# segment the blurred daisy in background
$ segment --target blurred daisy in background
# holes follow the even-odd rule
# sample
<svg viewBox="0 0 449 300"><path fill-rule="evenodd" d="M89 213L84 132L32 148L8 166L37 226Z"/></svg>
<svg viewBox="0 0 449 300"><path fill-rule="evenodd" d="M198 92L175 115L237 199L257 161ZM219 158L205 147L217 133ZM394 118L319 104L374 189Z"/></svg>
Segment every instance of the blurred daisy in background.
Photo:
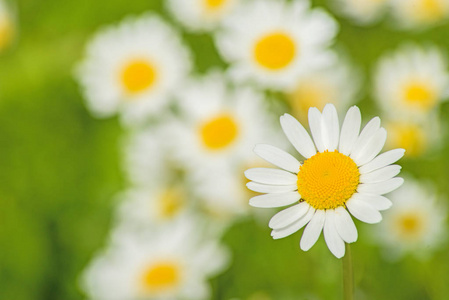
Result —
<svg viewBox="0 0 449 300"><path fill-rule="evenodd" d="M360 25L366 25L371 24L379 20L383 16L390 4L391 0L331 0L330 4L334 6L336 11L340 13L340 14L349 18L356 23Z"/></svg>
<svg viewBox="0 0 449 300"><path fill-rule="evenodd" d="M289 3L283 0L259 0L242 4L232 14L225 18L222 30L216 34L216 43L219 51L225 60L231 64L230 69L231 76L236 82L253 81L265 88L279 89L292 88L297 82L300 76L317 68L325 66L332 61L333 53L328 50L338 30L338 26L331 16L320 9L310 9L308 1L297 1Z"/></svg>
<svg viewBox="0 0 449 300"><path fill-rule="evenodd" d="M385 246L385 255L393 259L398 258L407 253L420 257L425 257L440 246L445 241L446 231L445 220L447 216L446 209L439 204L439 198L431 186L407 178L403 188L392 193L390 197L394 204L391 209L384 214L384 222L379 225L381 234L374 234L379 242Z"/></svg>
<svg viewBox="0 0 449 300"><path fill-rule="evenodd" d="M165 2L169 10L178 21L189 30L198 32L215 30L220 24L223 18L235 8L241 0L169 0Z"/></svg>
<svg viewBox="0 0 449 300"><path fill-rule="evenodd" d="M0 51L2 51L9 47L12 43L14 39L16 32L16 26L15 17L12 11L7 2L2 0L0 3Z"/></svg>
<svg viewBox="0 0 449 300"><path fill-rule="evenodd" d="M87 47L86 56L77 70L77 76L91 112L98 117L109 117L119 112L125 124L140 123L150 116L155 116L166 106L172 93L189 72L190 68L190 59L189 54L175 31L156 15L147 14L139 18L128 18L118 25L106 28L97 33Z"/></svg>
<svg viewBox="0 0 449 300"><path fill-rule="evenodd" d="M292 114L302 122L306 122L308 111L310 107L315 107L322 110L327 103L331 103L335 105L338 111L346 111L348 107L356 102L355 98L360 91L361 83L360 75L356 71L348 62L343 59L339 59L328 67L323 69L318 70L300 79L294 89L289 93L287 97L291 107Z"/></svg>
<svg viewBox="0 0 449 300"><path fill-rule="evenodd" d="M102 253L93 261L84 274L82 282L84 289L91 298L101 300L148 299L183 299L198 300L210 298L210 288L206 280L223 271L229 260L229 255L227 249L220 245L217 240L205 235L205 227L192 219L182 219L181 222L176 222L167 227L163 231L144 237L126 232L121 233L104 253Z"/></svg>
<svg viewBox="0 0 449 300"><path fill-rule="evenodd" d="M374 76L375 80L374 84L375 98L381 107L387 115L389 114L394 118L400 117L427 118L429 113L435 110L442 101L446 101L448 95L449 77L446 60L441 51L434 47L430 47L422 48L418 46L410 45L403 46L393 53L386 55L379 60Z"/></svg>
<svg viewBox="0 0 449 300"><path fill-rule="evenodd" d="M447 20L449 16L449 0L391 0L391 4L392 12L400 26L404 28L420 30L429 26L435 25Z"/></svg>
<svg viewBox="0 0 449 300"><path fill-rule="evenodd" d="M302 250L307 251L314 245L323 231L325 241L332 253L339 259L345 255L345 243L356 242L358 235L356 227L348 211L356 218L367 223L378 223L383 219L379 211L387 209L391 206L391 201L382 196L396 189L403 183L403 179L395 176L400 173L401 166L391 165L403 156L404 149L395 149L379 155L386 141L386 130L380 126L380 118L374 117L360 132L361 120L360 110L355 106L349 108L340 131L339 121L335 105L327 104L321 113L316 107L309 110L309 124L313 139L300 123L290 115L286 114L281 117L281 125L288 140L305 159L302 164L290 154L276 147L265 144L257 145L253 152L281 169L265 168L254 168L246 171L245 176L253 182L248 183L248 188L254 191L267 194L250 198L250 206L268 208L293 205L273 216L269 223L274 239L286 237L305 227L300 244Z"/></svg>

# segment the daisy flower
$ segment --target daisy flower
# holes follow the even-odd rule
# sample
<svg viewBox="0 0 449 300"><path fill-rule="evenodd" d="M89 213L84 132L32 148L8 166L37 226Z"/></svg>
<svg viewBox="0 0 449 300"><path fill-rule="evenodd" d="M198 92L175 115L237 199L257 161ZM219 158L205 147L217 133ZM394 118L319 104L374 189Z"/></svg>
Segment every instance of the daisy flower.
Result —
<svg viewBox="0 0 449 300"><path fill-rule="evenodd" d="M241 0L168 0L166 3L169 10L178 21L189 30L197 32L208 31L215 29L219 25L223 18L233 10Z"/></svg>
<svg viewBox="0 0 449 300"><path fill-rule="evenodd" d="M383 14L386 10L391 0L331 0L332 4L334 4L336 10L340 11L341 14L351 19L358 24L365 25L373 23L377 21Z"/></svg>
<svg viewBox="0 0 449 300"><path fill-rule="evenodd" d="M440 102L447 100L449 81L449 77L446 60L441 52L436 47L421 48L416 46L408 45L402 47L394 53L380 59L378 63L374 77L375 79L374 87L375 91L375 97L377 101L387 114L394 114L391 118L395 118L399 115L411 117L424 117L438 106Z"/></svg>
<svg viewBox="0 0 449 300"><path fill-rule="evenodd" d="M193 300L210 299L210 288L207 279L223 271L230 259L227 250L214 239L204 236L204 228L197 224L192 224L192 220L186 219L181 222L177 222L158 233L148 236L131 235L126 231L113 242L105 252L96 257L88 267L83 277L82 285L87 294L93 299L104 300L145 299L163 300L172 299L180 299Z"/></svg>
<svg viewBox="0 0 449 300"><path fill-rule="evenodd" d="M449 0L392 0L391 3L392 12L401 27L409 29L417 29L419 30L440 23L448 18L449 14Z"/></svg>
<svg viewBox="0 0 449 300"><path fill-rule="evenodd" d="M12 42L14 37L15 31L15 23L13 14L10 8L5 1L0 1L0 50L3 50L9 46Z"/></svg>
<svg viewBox="0 0 449 300"><path fill-rule="evenodd" d="M321 112L314 107L309 110L309 124L313 139L299 122L290 115L286 114L281 117L281 125L288 139L305 159L302 164L293 156L276 147L265 144L257 145L254 150L256 154L284 170L269 168L253 168L245 172L246 177L252 181L247 184L248 188L254 191L267 194L250 198L250 205L263 208L291 206L276 214L269 222L269 227L273 229L272 234L274 239L286 237L306 226L300 243L301 250L307 251L314 245L323 230L325 240L330 250L336 257L341 258L345 253L345 243L355 242L358 236L356 228L350 214L361 221L368 223L376 223L381 221L382 217L379 211L389 208L392 203L383 195L396 189L403 183L403 179L395 176L400 172L401 166L391 165L404 155L404 149L395 149L379 155L386 140L386 130L380 126L380 118L374 117L360 132L361 118L360 110L355 106L349 108L340 131L339 121L335 106L328 103Z"/></svg>
<svg viewBox="0 0 449 300"><path fill-rule="evenodd" d="M442 209L438 203L438 197L433 189L429 186L421 184L414 180L407 179L402 189L394 192L389 196L395 205L384 215L384 221L380 225L382 234L376 234L377 238L386 247L388 255L392 258L398 258L407 253L425 257L430 252L440 246L446 235L445 230L446 209Z"/></svg>
<svg viewBox="0 0 449 300"><path fill-rule="evenodd" d="M223 29L216 36L217 47L225 60L230 63L230 74L236 82L253 81L264 87L275 89L282 89L294 86L300 76L316 68L327 65L333 59L333 54L328 50L328 46L332 43L338 28L337 23L326 13L319 9L310 10L308 1L297 1L289 3L283 0L253 0L240 6L228 17L223 22Z"/></svg>
<svg viewBox="0 0 449 300"><path fill-rule="evenodd" d="M119 112L125 124L133 124L143 122L147 116L156 116L167 104L172 92L190 71L189 55L176 32L161 19L154 15L148 14L139 18L128 18L118 25L106 28L97 33L87 47L86 56L77 71L77 76L83 90L88 106L92 113L99 117L109 117Z"/></svg>

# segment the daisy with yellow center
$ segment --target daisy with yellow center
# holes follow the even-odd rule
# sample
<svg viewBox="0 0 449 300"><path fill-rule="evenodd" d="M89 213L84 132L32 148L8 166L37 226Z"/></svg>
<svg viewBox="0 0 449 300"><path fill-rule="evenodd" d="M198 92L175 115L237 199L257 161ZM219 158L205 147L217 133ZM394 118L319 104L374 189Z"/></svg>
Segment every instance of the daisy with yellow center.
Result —
<svg viewBox="0 0 449 300"><path fill-rule="evenodd" d="M268 226L273 229L272 236L276 239L286 237L306 226L300 244L302 250L307 251L314 245L323 230L325 240L330 250L336 257L341 258L345 253L345 244L357 241L357 231L350 214L365 223L376 223L381 221L382 217L379 211L391 207L391 202L383 195L397 189L403 182L402 178L394 177L400 172L401 166L391 165L403 156L404 149L395 149L379 155L386 141L386 130L382 128L378 117L371 119L360 133L361 117L359 109L355 106L349 108L340 131L339 121L335 106L327 104L321 113L316 107L309 110L309 124L313 139L296 119L287 114L281 117L281 125L288 139L299 153L306 159L301 164L296 158L280 149L266 144L257 145L254 150L259 156L282 169L262 168L255 168L247 170L244 175L253 182L247 184L248 188L254 191L267 194L250 198L250 206L267 208L293 205L273 216Z"/></svg>
<svg viewBox="0 0 449 300"><path fill-rule="evenodd" d="M308 1L299 1L288 3L283 0L260 0L245 3L237 7L233 13L226 17L223 23L223 28L216 36L216 41L218 48L224 59L231 64L230 73L233 79L239 82L246 81L254 81L265 87L275 89L292 88L300 76L314 69L328 64L334 56L326 49L331 43L337 31L337 25L331 17L321 10L310 10Z"/></svg>
<svg viewBox="0 0 449 300"><path fill-rule="evenodd" d="M340 11L342 15L346 16L351 19L356 23L361 25L365 25L373 23L379 20L383 16L386 11L392 0L336 0L338 1L331 0L332 4L335 6L335 10Z"/></svg>
<svg viewBox="0 0 449 300"><path fill-rule="evenodd" d="M176 32L155 15L146 15L139 18L130 18L125 20L117 26L106 28L96 34L88 46L86 56L78 69L77 76L82 87L88 106L93 113L100 117L108 117L120 112L125 125L142 123L148 118L159 113L165 108L172 93L190 70L190 62L188 54Z"/></svg>
<svg viewBox="0 0 449 300"><path fill-rule="evenodd" d="M392 0L392 11L396 18L400 26L409 29L419 29L438 24L448 19L449 15L449 1L445 0Z"/></svg>
<svg viewBox="0 0 449 300"><path fill-rule="evenodd" d="M441 101L445 101L447 97L447 87L449 83L449 75L446 60L443 55L438 49L433 47L423 48L410 45L402 47L392 54L381 58L378 64L375 75L375 93L376 99L387 114L394 113L396 118L398 113L401 116L424 118L430 113L436 110Z"/></svg>
<svg viewBox="0 0 449 300"><path fill-rule="evenodd" d="M166 2L168 9L179 22L189 30L195 32L211 31L217 28L225 17L232 12L241 0L168 0Z"/></svg>

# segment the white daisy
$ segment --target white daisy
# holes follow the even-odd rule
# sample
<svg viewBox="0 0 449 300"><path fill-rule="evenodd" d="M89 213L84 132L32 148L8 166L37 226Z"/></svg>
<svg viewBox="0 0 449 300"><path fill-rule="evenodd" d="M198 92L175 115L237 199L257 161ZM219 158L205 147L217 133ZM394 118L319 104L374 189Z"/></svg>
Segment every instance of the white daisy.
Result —
<svg viewBox="0 0 449 300"><path fill-rule="evenodd" d="M282 89L294 86L300 76L314 69L328 64L333 59L333 53L326 49L332 43L338 27L336 22L326 13L319 9L310 10L308 1L297 1L289 3L283 0L253 0L238 7L223 23L223 30L216 35L216 41L219 51L230 65L230 74L237 81L254 81L265 87L276 89Z"/></svg>
<svg viewBox="0 0 449 300"><path fill-rule="evenodd" d="M0 3L0 51L8 47L13 41L16 29L15 28L15 17L12 12L11 8L8 5L8 3L2 0Z"/></svg>
<svg viewBox="0 0 449 300"><path fill-rule="evenodd" d="M176 32L157 16L149 14L139 18L128 18L118 25L106 28L100 31L88 45L86 56L78 69L77 76L82 86L89 109L96 115L100 117L107 117L119 112L126 124L132 124L144 121L146 117L158 114L166 106L171 94L190 70L190 62L188 54Z"/></svg>
<svg viewBox="0 0 449 300"><path fill-rule="evenodd" d="M438 24L448 19L449 15L449 0L391 0L391 4L392 12L401 27L412 29L417 29L419 30L429 26Z"/></svg>
<svg viewBox="0 0 449 300"><path fill-rule="evenodd" d="M229 259L227 251L215 240L204 236L204 228L197 224L192 225L192 221L184 220L166 228L157 234L143 237L139 235L134 235L124 232L120 238L116 238L109 249L95 258L85 272L82 284L84 289L91 298L99 300L149 299L159 300L176 299L197 300L210 298L210 288L207 279L223 271Z"/></svg>
<svg viewBox="0 0 449 300"><path fill-rule="evenodd" d="M435 47L421 48L416 46L408 45L402 47L394 53L380 59L374 76L375 80L375 98L387 114L390 114L396 118L398 114L415 117L420 117L425 116L437 107L440 102L447 100L449 81L449 75L446 60L442 53Z"/></svg>
<svg viewBox="0 0 449 300"><path fill-rule="evenodd" d="M344 15L348 17L358 24L363 25L370 24L376 21L381 17L388 7L391 0L331 0L332 4L335 6L335 10L340 11L342 15Z"/></svg>
<svg viewBox="0 0 449 300"><path fill-rule="evenodd" d="M392 208L384 214L384 222L380 225L382 234L375 234L378 238L386 247L388 255L392 258L397 258L406 253L411 253L420 256L426 256L430 252L442 244L445 239L445 228L446 210L438 204L438 198L434 190L428 185L421 184L414 180L407 179L402 189L392 193L390 197L394 204Z"/></svg>
<svg viewBox="0 0 449 300"><path fill-rule="evenodd" d="M313 139L299 122L290 115L286 114L281 117L281 125L286 136L296 149L306 159L302 164L294 157L280 149L266 144L257 145L254 150L259 156L284 170L268 168L257 168L246 170L245 175L251 182L247 185L250 190L268 194L250 198L250 205L257 207L278 207L296 204L276 214L270 221L269 226L273 229L272 236L276 239L285 237L297 231L306 225L300 244L302 250L307 251L314 245L323 230L325 240L330 250L336 257L341 258L345 252L345 244L357 241L357 230L347 210L356 218L367 223L376 223L381 221L382 217L379 211L390 207L392 202L383 196L403 184L403 178L394 177L400 172L401 166L391 165L404 155L404 149L396 149L378 155L382 149L386 140L386 130L380 127L380 118L373 118L360 133L361 117L360 110L355 106L349 108L340 131L338 116L334 105L330 104L325 106L322 113L316 108L309 109L309 124Z"/></svg>
<svg viewBox="0 0 449 300"><path fill-rule="evenodd" d="M202 32L203 31L209 31L215 29L226 15L230 13L237 5L240 0L168 0L166 3L169 10L178 21L188 29L192 31Z"/></svg>

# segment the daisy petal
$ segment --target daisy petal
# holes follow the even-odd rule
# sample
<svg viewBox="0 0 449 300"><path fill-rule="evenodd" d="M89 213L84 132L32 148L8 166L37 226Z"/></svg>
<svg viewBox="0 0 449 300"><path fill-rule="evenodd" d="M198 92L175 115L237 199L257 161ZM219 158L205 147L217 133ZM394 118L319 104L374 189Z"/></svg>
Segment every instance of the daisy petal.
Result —
<svg viewBox="0 0 449 300"><path fill-rule="evenodd" d="M372 137L366 144L364 148L360 151L359 152L357 156L353 158L355 163L359 166L363 165L367 163L373 159L382 149L386 141L387 136L387 132L384 128L380 128Z"/></svg>
<svg viewBox="0 0 449 300"><path fill-rule="evenodd" d="M357 230L355 225L350 215L345 208L340 206L335 209L335 223L337 231L342 239L346 242L349 243L355 242L357 240L358 236Z"/></svg>
<svg viewBox="0 0 449 300"><path fill-rule="evenodd" d="M292 234L298 231L299 230L309 222L313 216L315 212L315 208L309 207L309 209L307 213L301 218L290 225L280 229L276 229L272 230L271 237L272 235L273 239L278 239L283 238Z"/></svg>
<svg viewBox="0 0 449 300"><path fill-rule="evenodd" d="M363 183L375 183L385 181L392 178L400 173L401 167L402 166L396 165L391 165L384 167L369 173L362 174L360 177L360 182Z"/></svg>
<svg viewBox="0 0 449 300"><path fill-rule="evenodd" d="M296 184L297 176L289 172L277 169L267 168L253 168L245 171L244 173L247 179L260 183L264 184L275 185L291 185Z"/></svg>
<svg viewBox="0 0 449 300"><path fill-rule="evenodd" d="M404 149L394 149L381 154L368 163L359 168L360 173L363 174L368 173L386 166L391 164L395 162L401 158L404 155L405 151Z"/></svg>
<svg viewBox="0 0 449 300"><path fill-rule="evenodd" d="M387 198L383 196L379 195L371 194L365 194L359 193L359 199L363 201L372 206L376 209L380 211L385 210L391 207L392 206L392 202Z"/></svg>
<svg viewBox="0 0 449 300"><path fill-rule="evenodd" d="M310 207L306 202L302 202L298 204L290 207L279 212L272 217L269 223L269 227L273 229L280 229L289 225L290 225L304 216L308 211Z"/></svg>
<svg viewBox="0 0 449 300"><path fill-rule="evenodd" d="M327 104L323 109L321 121L322 121L322 134L324 147L329 151L333 151L338 148L339 136L339 121L337 112L335 106L331 104Z"/></svg>
<svg viewBox="0 0 449 300"><path fill-rule="evenodd" d="M292 204L300 199L300 195L296 192L289 192L287 193L267 194L253 197L249 200L249 204L254 207L263 208L269 208L286 206Z"/></svg>
<svg viewBox="0 0 449 300"><path fill-rule="evenodd" d="M259 144L254 147L254 152L262 158L276 166L293 173L298 173L300 166L300 162L290 154L276 147L270 145L264 144Z"/></svg>
<svg viewBox="0 0 449 300"><path fill-rule="evenodd" d="M314 107L310 107L308 113L308 117L309 125L316 147L317 148L319 152L324 152L326 149L323 144L322 129L321 115L320 111L316 108Z"/></svg>
<svg viewBox="0 0 449 300"><path fill-rule="evenodd" d="M339 152L345 155L349 155L358 137L360 129L361 123L361 114L359 108L356 106L352 106L348 111L345 117L342 127L340 137L339 148Z"/></svg>
<svg viewBox="0 0 449 300"><path fill-rule="evenodd" d="M382 216L379 211L369 204L364 201L360 200L358 194L354 194L346 203L346 205L350 213L356 218L366 223L372 224L380 222L382 220Z"/></svg>
<svg viewBox="0 0 449 300"><path fill-rule="evenodd" d="M262 193L282 193L294 191L297 189L297 185L270 185L262 184L254 182L250 182L246 184L247 188L255 192Z"/></svg>
<svg viewBox="0 0 449 300"><path fill-rule="evenodd" d="M368 122L361 132L355 143L351 152L350 155L351 158L358 157L360 152L364 149L367 143L378 130L380 127L380 119L379 117L375 117Z"/></svg>
<svg viewBox="0 0 449 300"><path fill-rule="evenodd" d="M324 228L323 232L324 238L329 249L337 258L343 257L345 253L345 246L344 242L338 233L336 228L335 219L335 214L334 210L330 209L325 211L325 219Z"/></svg>
<svg viewBox="0 0 449 300"><path fill-rule="evenodd" d="M404 181L403 178L397 177L381 182L373 183L365 183L359 184L357 188L357 192L362 193L375 194L382 195L390 192L396 189L402 185Z"/></svg>
<svg viewBox="0 0 449 300"><path fill-rule="evenodd" d="M295 148L303 157L308 158L316 154L316 150L314 145L310 136L304 128L295 118L288 114L284 114L280 119L280 122L283 130L288 139Z"/></svg>
<svg viewBox="0 0 449 300"><path fill-rule="evenodd" d="M319 237L323 228L325 220L325 211L323 210L316 210L311 220L304 230L303 235L300 242L300 247L303 251L307 251L315 244Z"/></svg>

